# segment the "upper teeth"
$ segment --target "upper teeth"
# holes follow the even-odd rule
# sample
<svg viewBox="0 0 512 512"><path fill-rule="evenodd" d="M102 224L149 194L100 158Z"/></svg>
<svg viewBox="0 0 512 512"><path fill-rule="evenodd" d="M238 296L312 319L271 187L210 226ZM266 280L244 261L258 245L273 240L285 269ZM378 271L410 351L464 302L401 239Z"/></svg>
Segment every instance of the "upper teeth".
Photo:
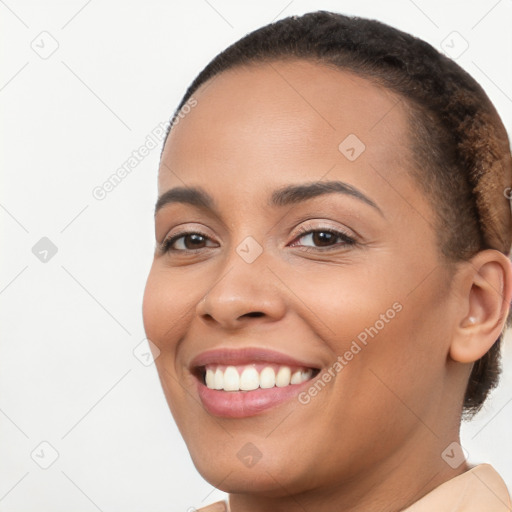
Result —
<svg viewBox="0 0 512 512"><path fill-rule="evenodd" d="M290 367L286 366L281 366L277 367L277 371L271 366L264 366L259 373L257 369L254 365L248 365L238 369L234 366L221 367L217 366L216 368L210 367L206 367L205 384L210 389L229 391L247 391L259 388L267 389L275 386L282 387L295 384L299 384L311 378L313 373L312 369L299 369L292 371Z"/></svg>

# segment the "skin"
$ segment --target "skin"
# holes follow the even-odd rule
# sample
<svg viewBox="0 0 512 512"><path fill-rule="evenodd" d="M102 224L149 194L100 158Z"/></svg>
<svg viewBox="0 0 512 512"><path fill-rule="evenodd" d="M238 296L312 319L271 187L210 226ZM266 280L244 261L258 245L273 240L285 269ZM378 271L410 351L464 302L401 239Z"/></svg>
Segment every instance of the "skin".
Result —
<svg viewBox="0 0 512 512"><path fill-rule="evenodd" d="M400 511L442 483L469 469L465 462L453 470L440 455L451 442L459 442L460 415L465 388L473 362L484 354L501 332L512 293L510 264L504 255L491 249L478 253L472 260L450 265L441 254L436 239L433 206L409 173L411 166L406 104L390 92L350 73L304 61L294 60L254 65L221 73L193 94L198 104L173 128L163 152L158 181L159 195L176 186L200 186L212 196L218 206L217 214L186 204L167 204L155 216L156 243L180 230L203 233L208 237L196 253L164 253L157 248L144 295L143 312L146 335L161 351L155 362L167 401L199 473L210 483L229 493L232 512L281 511ZM398 301L403 309L305 406L294 399L254 416L240 419L218 418L207 413L198 398L196 378L188 371L191 359L209 348L258 347L276 350L327 368L349 349L352 341ZM362 191L381 211L350 195L331 193L286 207L269 208L266 203L272 191L285 185L340 180ZM329 252L297 228L320 230L327 227L346 232L357 241L351 246L334 237ZM349 161L337 148L348 134L356 134L367 148L355 161ZM235 250L248 235L262 245L263 253L249 265ZM249 468L242 464L236 454L249 441L263 454L257 464Z"/></svg>

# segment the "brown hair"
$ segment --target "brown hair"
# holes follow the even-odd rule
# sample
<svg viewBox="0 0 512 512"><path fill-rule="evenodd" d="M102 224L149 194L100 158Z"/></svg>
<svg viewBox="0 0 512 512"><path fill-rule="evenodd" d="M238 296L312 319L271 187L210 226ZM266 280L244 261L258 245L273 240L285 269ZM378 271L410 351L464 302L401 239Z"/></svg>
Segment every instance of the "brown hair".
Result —
<svg viewBox="0 0 512 512"><path fill-rule="evenodd" d="M479 251L490 248L509 254L511 245L512 227L510 204L505 192L512 186L512 162L508 136L497 111L480 85L458 65L422 40L378 21L318 10L301 16L292 16L253 31L216 56L200 73L187 90L172 119L167 136L184 104L201 85L223 71L239 66L290 58L304 59L350 71L396 93L406 101L411 113L409 117L413 139L412 153L417 165L411 171L434 205L437 218L436 225L440 249L450 263L471 258ZM464 399L464 418L470 418L480 409L490 391L497 385L500 372L500 336L486 354L474 364Z"/></svg>

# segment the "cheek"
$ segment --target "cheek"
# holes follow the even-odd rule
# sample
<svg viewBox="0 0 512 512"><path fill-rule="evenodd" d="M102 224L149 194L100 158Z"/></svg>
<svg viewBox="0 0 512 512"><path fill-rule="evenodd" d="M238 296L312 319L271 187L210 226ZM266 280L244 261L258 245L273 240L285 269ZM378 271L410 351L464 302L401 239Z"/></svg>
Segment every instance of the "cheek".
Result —
<svg viewBox="0 0 512 512"><path fill-rule="evenodd" d="M450 305L437 291L441 286L434 285L415 295L401 295L390 309L385 309L388 304L384 299L381 307L369 309L368 316L359 318L360 331L351 337L361 349L348 348L344 359L353 358L347 363L338 388L344 392L345 410L352 410L354 416L381 423L383 418L394 418L385 428L390 439L395 439L415 426L419 418L429 419L444 396L447 353L449 342L449 331L446 317ZM352 350L358 353L352 356Z"/></svg>
<svg viewBox="0 0 512 512"><path fill-rule="evenodd" d="M449 337L446 318L449 313L449 296L442 291L444 287L440 276L434 276L412 293L424 272L398 265L389 265L386 270L375 266L370 270L366 267L341 268L324 273L308 274L308 279L295 284L294 292L310 306L318 337L328 346L332 359L332 370L336 377L332 390L336 389L336 398L333 402L364 417L377 417L389 406L400 409L404 407L399 397L425 412L429 402L424 397L441 391L443 371L445 367ZM329 412L338 417L344 416L335 409Z"/></svg>
<svg viewBox="0 0 512 512"><path fill-rule="evenodd" d="M144 293L142 306L143 322L147 338L159 345L158 341L159 339L158 333L162 331L165 316L162 315L162 299L166 300L162 295L163 290L161 285L158 284L158 280L154 276L155 270L152 268L148 277L145 288Z"/></svg>
<svg viewBox="0 0 512 512"><path fill-rule="evenodd" d="M310 312L308 320L314 323L318 338L328 345L333 353L339 354L349 349L350 341L358 338L363 342L369 337L368 328L375 332L374 325L380 332L399 315L396 309L402 309L400 301L401 291L393 281L389 272L383 272L375 264L371 273L368 269L368 264L351 262L347 265L325 266L318 269L305 271L302 276L292 281L294 294L305 304Z"/></svg>
<svg viewBox="0 0 512 512"><path fill-rule="evenodd" d="M155 364L162 388L170 410L176 421L178 427L184 437L191 427L186 423L187 399L185 388L187 383L183 379L183 375L176 371L176 350L179 344L179 340L185 335L186 331L181 321L183 309L190 309L190 305L184 304L187 293L182 293L178 286L170 286L169 276L163 271L154 265L149 273L144 292L142 308L144 329L148 339L158 347L159 353L155 360ZM202 411L193 409L193 413L199 416ZM189 404L193 408L199 404L195 403Z"/></svg>
<svg viewBox="0 0 512 512"><path fill-rule="evenodd" d="M195 385L193 377L189 374L182 371L177 356L178 348L189 327L190 319L198 300L194 294L190 293L190 286L180 282L170 276L168 269L158 268L158 261L152 267L148 277L144 293L142 306L144 329L147 337L158 349L159 353L155 360L155 364L163 390L172 413L175 417L187 409L182 406L187 400L185 389ZM202 413L198 409L197 414Z"/></svg>
<svg viewBox="0 0 512 512"><path fill-rule="evenodd" d="M144 292L142 308L144 328L148 339L152 341L163 351L176 342L185 333L180 331L181 320L193 308L195 303L191 298L190 290L179 285L166 272L153 265L149 274Z"/></svg>

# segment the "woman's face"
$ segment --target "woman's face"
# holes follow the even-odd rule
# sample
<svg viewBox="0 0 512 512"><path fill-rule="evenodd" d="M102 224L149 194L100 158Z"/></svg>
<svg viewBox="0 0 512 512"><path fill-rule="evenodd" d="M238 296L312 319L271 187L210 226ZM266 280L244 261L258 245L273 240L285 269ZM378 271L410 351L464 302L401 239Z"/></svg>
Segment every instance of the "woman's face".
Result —
<svg viewBox="0 0 512 512"><path fill-rule="evenodd" d="M409 173L412 166L404 101L363 79L341 71L301 60L257 65L224 72L201 87L167 140L159 173L160 204L155 218L157 245L176 236L166 252L157 248L145 291L143 310L146 335L161 351L155 362L167 400L197 468L210 483L230 492L260 492L276 495L324 486L371 471L394 468L439 443L429 426L452 416L461 394L446 399L451 380L447 362L454 305L450 297L450 278L437 248L431 205ZM196 188L210 199L177 189Z"/></svg>

